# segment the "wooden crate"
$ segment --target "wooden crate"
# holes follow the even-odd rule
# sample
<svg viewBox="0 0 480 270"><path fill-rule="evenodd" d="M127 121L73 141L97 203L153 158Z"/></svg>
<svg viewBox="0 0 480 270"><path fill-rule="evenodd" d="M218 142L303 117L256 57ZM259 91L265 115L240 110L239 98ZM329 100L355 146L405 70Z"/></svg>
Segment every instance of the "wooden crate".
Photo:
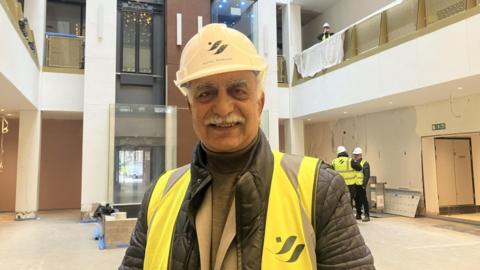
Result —
<svg viewBox="0 0 480 270"><path fill-rule="evenodd" d="M104 237L105 248L110 248L123 247L128 246L134 228L138 218L117 219L113 216L103 216L102 221L103 239Z"/></svg>

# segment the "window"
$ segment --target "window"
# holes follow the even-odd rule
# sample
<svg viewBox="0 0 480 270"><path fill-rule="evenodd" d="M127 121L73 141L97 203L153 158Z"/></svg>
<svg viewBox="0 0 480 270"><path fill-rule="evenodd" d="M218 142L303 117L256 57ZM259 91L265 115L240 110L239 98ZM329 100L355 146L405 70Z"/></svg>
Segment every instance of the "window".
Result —
<svg viewBox="0 0 480 270"><path fill-rule="evenodd" d="M49 0L47 3L46 30L46 32L50 32L59 33L77 36L83 36L85 28L85 3L81 1L73 2L66 1L64 2Z"/></svg>
<svg viewBox="0 0 480 270"><path fill-rule="evenodd" d="M256 0L213 0L211 8L212 22L217 23L223 23L230 27L240 31L250 38L252 40L254 39L255 23L255 13Z"/></svg>
<svg viewBox="0 0 480 270"><path fill-rule="evenodd" d="M153 21L153 11L148 5L136 3L125 3L121 10L122 14L122 69L121 67L122 72L135 73L144 73L148 74L152 73L152 51L153 29L152 25Z"/></svg>

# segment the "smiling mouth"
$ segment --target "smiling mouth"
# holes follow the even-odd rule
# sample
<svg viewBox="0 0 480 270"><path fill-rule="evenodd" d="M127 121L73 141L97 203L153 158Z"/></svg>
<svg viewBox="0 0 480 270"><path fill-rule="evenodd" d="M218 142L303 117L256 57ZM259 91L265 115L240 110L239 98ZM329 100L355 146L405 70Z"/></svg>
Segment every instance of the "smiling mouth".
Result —
<svg viewBox="0 0 480 270"><path fill-rule="evenodd" d="M210 127L217 128L230 128L241 124L238 122L234 122L236 123L223 123L215 124L211 124L207 125Z"/></svg>

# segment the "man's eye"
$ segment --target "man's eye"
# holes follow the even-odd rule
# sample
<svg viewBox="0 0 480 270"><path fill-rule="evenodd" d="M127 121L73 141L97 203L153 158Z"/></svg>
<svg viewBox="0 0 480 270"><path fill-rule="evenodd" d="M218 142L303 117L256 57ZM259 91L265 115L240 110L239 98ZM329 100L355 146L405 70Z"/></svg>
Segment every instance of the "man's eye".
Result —
<svg viewBox="0 0 480 270"><path fill-rule="evenodd" d="M213 92L211 91L201 91L203 92L199 92L196 96L196 100L197 99L201 101L206 101L210 99L213 95Z"/></svg>
<svg viewBox="0 0 480 270"><path fill-rule="evenodd" d="M248 93L245 89L241 88L237 88L233 89L233 91L234 95L238 98L243 98L248 97Z"/></svg>

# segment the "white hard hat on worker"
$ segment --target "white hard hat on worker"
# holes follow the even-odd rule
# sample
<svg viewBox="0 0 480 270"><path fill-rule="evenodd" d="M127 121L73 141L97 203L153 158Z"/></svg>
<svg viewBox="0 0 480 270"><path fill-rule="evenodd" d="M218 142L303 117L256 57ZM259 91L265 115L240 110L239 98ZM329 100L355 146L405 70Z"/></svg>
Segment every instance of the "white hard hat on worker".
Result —
<svg viewBox="0 0 480 270"><path fill-rule="evenodd" d="M337 149L337 154L339 154L343 152L347 152L347 149L343 146L338 146Z"/></svg>
<svg viewBox="0 0 480 270"><path fill-rule="evenodd" d="M253 142L259 132L260 116L264 103L263 84L266 68L266 64L263 58L257 54L256 48L248 38L239 31L229 28L222 24L211 24L206 26L187 43L182 53L175 83L182 93L186 95L194 130L204 146L214 152L235 152L244 149Z"/></svg>
<svg viewBox="0 0 480 270"><path fill-rule="evenodd" d="M357 147L353 150L352 154L356 155L363 154L363 152L361 148L359 147Z"/></svg>
<svg viewBox="0 0 480 270"><path fill-rule="evenodd" d="M205 25L193 38L189 40L182 52L179 69L176 74L176 78L175 83L182 93L186 96L188 89L185 85L193 80L204 77L227 72L251 70L257 73L258 81L263 84L267 67L265 60L258 54L254 45L245 35L235 29L229 28L224 24L214 24Z"/></svg>

